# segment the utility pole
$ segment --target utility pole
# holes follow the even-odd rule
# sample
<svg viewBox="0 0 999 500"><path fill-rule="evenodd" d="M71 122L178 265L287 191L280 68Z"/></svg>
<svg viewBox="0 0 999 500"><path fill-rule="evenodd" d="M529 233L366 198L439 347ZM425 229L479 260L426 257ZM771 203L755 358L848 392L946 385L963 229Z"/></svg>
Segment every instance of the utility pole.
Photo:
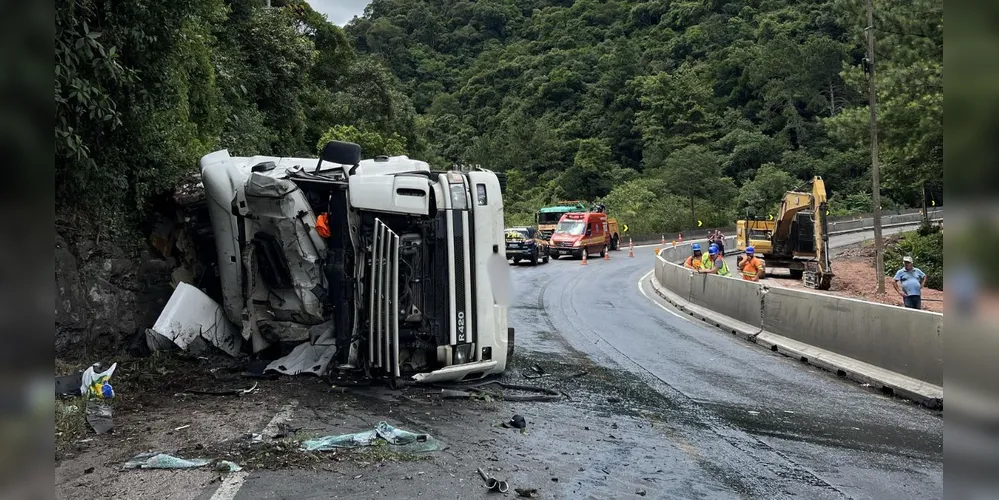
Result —
<svg viewBox="0 0 999 500"><path fill-rule="evenodd" d="M884 251L881 221L880 183L878 151L878 142L875 79L875 38L873 22L873 9L872 0L867 0L867 26L865 30L867 37L867 64L869 84L869 96L871 143L872 173L872 196L874 216L873 220L875 255L875 266L877 277L877 293L882 295L885 291Z"/></svg>

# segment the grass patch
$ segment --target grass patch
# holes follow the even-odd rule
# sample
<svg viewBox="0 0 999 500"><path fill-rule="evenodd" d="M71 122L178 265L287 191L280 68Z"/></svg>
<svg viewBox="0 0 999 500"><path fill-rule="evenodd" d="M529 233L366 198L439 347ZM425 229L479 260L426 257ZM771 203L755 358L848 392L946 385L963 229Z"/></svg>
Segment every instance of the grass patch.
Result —
<svg viewBox="0 0 999 500"><path fill-rule="evenodd" d="M61 358L55 358L55 377L69 375L83 371L90 365L78 360L69 360Z"/></svg>
<svg viewBox="0 0 999 500"><path fill-rule="evenodd" d="M75 450L75 443L89 435L89 429L86 419L86 404L84 398L73 398L71 399L57 399L55 403L55 441L57 458Z"/></svg>
<svg viewBox="0 0 999 500"><path fill-rule="evenodd" d="M426 453L414 453L402 452L391 449L390 445L382 443L373 446L358 448L350 451L349 455L353 455L356 460L361 463L367 462L371 463L390 462L413 462L427 460L431 457Z"/></svg>

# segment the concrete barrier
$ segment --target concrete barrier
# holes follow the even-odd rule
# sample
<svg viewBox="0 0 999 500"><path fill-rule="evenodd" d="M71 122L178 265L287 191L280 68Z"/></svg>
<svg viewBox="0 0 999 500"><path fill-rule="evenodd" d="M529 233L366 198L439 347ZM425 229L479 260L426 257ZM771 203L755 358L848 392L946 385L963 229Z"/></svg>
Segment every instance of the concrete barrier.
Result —
<svg viewBox="0 0 999 500"><path fill-rule="evenodd" d="M733 278L694 274L679 265L690 253L689 242L680 245L663 248L655 260L655 278L659 288L665 289L673 298L666 298L683 310L694 308L704 312L691 312L730 329L744 331L744 337L754 341L759 337L767 347L799 357L809 357L811 363L865 383L878 383L883 387L932 407L942 403L943 362L943 314L910 309L806 291L774 287ZM734 250L734 238L726 238L726 250ZM753 333L734 322L760 329Z"/></svg>
<svg viewBox="0 0 999 500"><path fill-rule="evenodd" d="M769 289L763 301L763 330L796 340L935 385L943 385L942 352L943 346L941 314L804 291L773 287ZM724 314L723 310L713 309Z"/></svg>
<svg viewBox="0 0 999 500"><path fill-rule="evenodd" d="M658 282L674 293L685 300L689 299L691 283L693 277L691 271L678 265L670 264L666 264L666 260L657 259L657 265L661 278Z"/></svg>
<svg viewBox="0 0 999 500"><path fill-rule="evenodd" d="M713 275L694 275L690 281L689 296L688 300L692 303L722 314L728 317L755 327L760 327L763 308L761 300L763 294L759 284L740 279Z"/></svg>

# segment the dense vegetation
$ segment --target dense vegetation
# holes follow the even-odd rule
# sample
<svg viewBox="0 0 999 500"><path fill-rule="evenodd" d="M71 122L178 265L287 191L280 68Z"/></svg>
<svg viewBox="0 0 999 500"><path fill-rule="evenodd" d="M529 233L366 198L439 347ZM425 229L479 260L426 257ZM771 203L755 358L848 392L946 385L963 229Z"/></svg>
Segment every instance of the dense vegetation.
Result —
<svg viewBox="0 0 999 500"><path fill-rule="evenodd" d="M903 256L912 256L916 267L920 268L927 275L926 286L934 289L943 290L944 265L943 246L943 235L938 226L924 225L918 231L904 234L898 241L885 247L885 270L887 275L894 276L895 272L904 267L902 260Z"/></svg>
<svg viewBox="0 0 999 500"><path fill-rule="evenodd" d="M742 214L766 215L783 192L818 174L825 179L835 214L871 210L867 79L863 70L865 13L863 0L649 0L374 0L361 17L346 27L359 52L380 58L400 79L416 110L416 135L427 140L430 158L440 163L476 163L509 173L508 215L513 222L526 222L537 207L559 199L603 200L612 211L641 233L688 227L695 219L719 226ZM929 0L875 0L876 54L884 207L921 205L924 198L942 202L942 4Z"/></svg>
<svg viewBox="0 0 999 500"><path fill-rule="evenodd" d="M177 1L57 0L55 62L57 204L89 214L109 229L148 209L151 200L195 168L200 155L224 147L236 154L316 154L316 145L335 137L361 143L367 155L404 152L444 167L454 163L477 164L508 173L508 222L525 223L539 206L561 199L601 200L638 233L685 228L698 218L708 225L728 225L737 215L770 213L782 192L818 174L825 178L835 214L870 210L867 79L863 70L865 18L863 0L476 0L374 0L344 31L302 2L251 0L181 0ZM876 0L877 68L884 206L918 206L924 198L942 202L942 4L929 0Z"/></svg>
<svg viewBox="0 0 999 500"><path fill-rule="evenodd" d="M176 1L56 0L55 72L57 205L61 211L74 210L92 216L107 231L132 229L158 193L170 190L186 174L195 170L200 155L225 147L235 154L296 154L314 156L320 137L358 140L374 155L379 147L421 153L414 110L395 77L378 61L355 53L345 32L305 4L273 0L271 9L264 8L265 0L180 0Z"/></svg>

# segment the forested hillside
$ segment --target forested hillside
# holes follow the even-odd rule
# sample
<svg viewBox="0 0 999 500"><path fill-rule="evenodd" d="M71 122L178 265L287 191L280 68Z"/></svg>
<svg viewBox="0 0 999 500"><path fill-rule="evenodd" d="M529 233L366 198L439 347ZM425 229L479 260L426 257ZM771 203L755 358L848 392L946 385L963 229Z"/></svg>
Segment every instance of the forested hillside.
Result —
<svg viewBox="0 0 999 500"><path fill-rule="evenodd" d="M185 174L196 171L200 156L223 147L238 155L270 154L315 156L321 135L358 141L370 152L380 147L423 154L416 134L414 109L394 76L375 58L356 54L345 32L305 4L273 0L268 10L264 0L132 0L56 0L55 66L57 209L91 217L102 230L114 233L135 227L158 194L171 191Z"/></svg>
<svg viewBox="0 0 999 500"><path fill-rule="evenodd" d="M709 225L728 225L736 215L769 213L783 192L818 174L825 178L834 213L869 211L871 201L868 91L864 69L866 12L864 0L683 0L661 1L586 0L373 0L364 14L346 27L357 51L383 61L400 80L416 111L414 135L426 141L431 161L474 163L509 173L508 222L526 223L539 206L558 199L602 200L637 233L686 228L697 218ZM875 15L883 207L918 206L925 199L941 203L943 106L942 58L943 6L932 0L875 0Z"/></svg>

